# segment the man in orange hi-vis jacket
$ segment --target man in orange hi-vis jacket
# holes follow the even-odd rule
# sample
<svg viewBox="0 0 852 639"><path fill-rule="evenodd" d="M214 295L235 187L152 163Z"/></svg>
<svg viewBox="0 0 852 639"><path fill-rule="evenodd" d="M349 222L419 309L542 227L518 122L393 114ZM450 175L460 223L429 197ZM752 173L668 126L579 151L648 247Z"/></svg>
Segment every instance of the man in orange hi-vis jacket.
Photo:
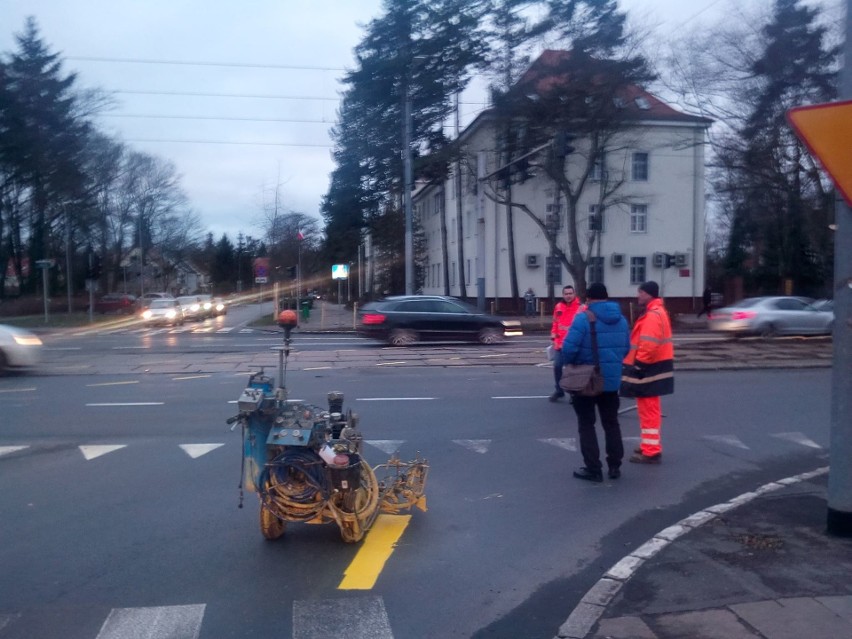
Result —
<svg viewBox="0 0 852 639"><path fill-rule="evenodd" d="M634 463L659 464L662 456L660 433L662 420L660 396L673 393L674 388L673 365L674 354L670 319L659 295L659 285L652 280L639 285L637 297L643 312L636 321L631 332L629 353L625 356L622 377L621 396L636 398L641 433L640 446L629 460Z"/></svg>

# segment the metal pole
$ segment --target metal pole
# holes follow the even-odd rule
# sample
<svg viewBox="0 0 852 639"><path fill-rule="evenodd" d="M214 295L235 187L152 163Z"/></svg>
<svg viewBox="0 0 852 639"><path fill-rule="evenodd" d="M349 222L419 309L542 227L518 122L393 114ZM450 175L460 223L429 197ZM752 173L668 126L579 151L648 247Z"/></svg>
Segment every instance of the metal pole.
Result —
<svg viewBox="0 0 852 639"><path fill-rule="evenodd" d="M412 185L412 167L411 150L412 128L410 85L410 79L406 79L403 121L403 137L404 191L403 198L404 202L405 224L405 295L412 295L414 290L413 259L413 228L411 191Z"/></svg>
<svg viewBox="0 0 852 639"><path fill-rule="evenodd" d="M63 206L65 214L66 224L66 284L67 296L68 314L72 313L73 309L72 304L72 279L70 254L71 238L70 217L68 211L67 206Z"/></svg>
<svg viewBox="0 0 852 639"><path fill-rule="evenodd" d="M42 271L44 308L44 318L45 324L49 324L49 316L48 293L48 273L47 271L49 267L45 265L42 267Z"/></svg>
<svg viewBox="0 0 852 639"><path fill-rule="evenodd" d="M832 535L852 538L852 422L848 419L852 408L852 209L838 196L835 208L834 309L832 391L830 447L829 453L830 467L828 491L827 532ZM844 60L840 78L840 99L852 98L852 0L846 0L846 10Z"/></svg>
<svg viewBox="0 0 852 639"><path fill-rule="evenodd" d="M477 155L477 216L476 239L476 255L475 264L477 280L477 307L482 312L486 311L485 298L485 219L485 199L484 195L486 160L485 152L481 151Z"/></svg>

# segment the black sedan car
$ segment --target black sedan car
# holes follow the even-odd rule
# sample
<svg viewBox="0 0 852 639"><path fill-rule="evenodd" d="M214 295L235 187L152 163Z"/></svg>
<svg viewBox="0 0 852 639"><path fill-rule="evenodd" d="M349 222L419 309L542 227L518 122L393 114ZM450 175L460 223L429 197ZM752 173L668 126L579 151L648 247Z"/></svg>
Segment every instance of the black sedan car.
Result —
<svg viewBox="0 0 852 639"><path fill-rule="evenodd" d="M515 320L505 320L479 311L474 307L458 299L450 297L417 295L413 296L395 296L367 304L360 309L358 331L362 336L380 339L396 346L404 346L427 340L474 340L484 344L500 343L505 337L523 335L520 323Z"/></svg>

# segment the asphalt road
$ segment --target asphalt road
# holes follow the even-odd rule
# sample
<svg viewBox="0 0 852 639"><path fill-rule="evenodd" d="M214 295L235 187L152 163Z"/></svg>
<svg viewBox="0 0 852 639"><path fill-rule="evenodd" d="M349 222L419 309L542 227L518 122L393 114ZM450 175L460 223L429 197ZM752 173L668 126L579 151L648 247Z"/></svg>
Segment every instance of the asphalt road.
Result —
<svg viewBox="0 0 852 639"><path fill-rule="evenodd" d="M381 463L393 449L406 458L420 451L431 461L427 513L416 512L372 590L352 591L337 588L359 547L342 543L334 526L292 526L281 541L264 542L257 526L257 502L252 494L238 510L240 438L224 424L246 379L241 364L221 371L151 370L133 356L106 356L118 345L137 346L132 335L86 336L53 342L45 372L0 379L0 622L0 639L54 637L77 639L270 636L309 639L333 636L550 638L594 580L626 552L672 521L769 480L825 463L829 426L829 370L682 372L677 377L677 393L664 401L665 463L659 467L626 467L623 479L594 486L570 478L579 463L574 415L567 403L549 404L550 370L546 366L465 364L406 367L355 364L293 367L287 381L291 394L322 404L327 390L344 390L348 406L360 414L370 463ZM161 339L181 342L175 362L207 361L205 354L166 332ZM634 412L626 411L622 422L628 450L639 440ZM93 373L61 366L78 366L94 357ZM218 338L243 340L237 327ZM382 351L358 346L360 358ZM500 353L467 346L479 356Z"/></svg>

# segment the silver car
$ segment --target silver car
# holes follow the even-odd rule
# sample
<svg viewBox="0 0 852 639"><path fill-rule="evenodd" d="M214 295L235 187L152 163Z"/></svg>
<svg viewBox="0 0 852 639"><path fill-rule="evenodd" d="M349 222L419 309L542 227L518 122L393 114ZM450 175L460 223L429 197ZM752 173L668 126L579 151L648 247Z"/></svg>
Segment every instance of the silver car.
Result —
<svg viewBox="0 0 852 639"><path fill-rule="evenodd" d="M771 337L777 335L820 335L831 334L833 325L834 313L811 304L808 298L790 296L748 297L727 307L712 311L709 321L709 329L716 331L726 332L735 336L746 335L758 335L762 337Z"/></svg>
<svg viewBox="0 0 852 639"><path fill-rule="evenodd" d="M28 368L37 364L40 358L42 349L42 342L39 337L25 330L10 326L0 325L0 374L14 368Z"/></svg>
<svg viewBox="0 0 852 639"><path fill-rule="evenodd" d="M160 324L165 324L173 326L184 324L184 317L182 308L179 302L175 299L167 299L151 299L149 305L141 314L141 318L145 324L151 325Z"/></svg>

